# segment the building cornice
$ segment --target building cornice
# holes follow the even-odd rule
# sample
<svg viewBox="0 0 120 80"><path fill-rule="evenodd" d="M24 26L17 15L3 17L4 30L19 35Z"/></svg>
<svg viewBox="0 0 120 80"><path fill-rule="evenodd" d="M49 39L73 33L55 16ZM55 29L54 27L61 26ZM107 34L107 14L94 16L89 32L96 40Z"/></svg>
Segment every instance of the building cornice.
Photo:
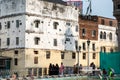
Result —
<svg viewBox="0 0 120 80"><path fill-rule="evenodd" d="M57 18L58 17L45 16L38 14L31 13L27 12L22 12L24 13L17 13L3 16L0 16L0 19L11 17L21 16L21 15L34 16L46 18L48 18L60 20L70 22L78 22L78 20L67 19Z"/></svg>

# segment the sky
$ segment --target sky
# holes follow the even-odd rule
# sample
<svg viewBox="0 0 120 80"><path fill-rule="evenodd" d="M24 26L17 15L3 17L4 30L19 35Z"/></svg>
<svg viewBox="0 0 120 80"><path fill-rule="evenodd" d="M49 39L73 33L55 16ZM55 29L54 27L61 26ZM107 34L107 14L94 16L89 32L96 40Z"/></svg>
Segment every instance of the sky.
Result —
<svg viewBox="0 0 120 80"><path fill-rule="evenodd" d="M111 18L115 18L113 15L113 4L112 0L91 0L92 2L92 15L103 16L104 17ZM82 0L83 2L83 12L85 15L87 8L88 4L88 0ZM65 1L67 0L63 0Z"/></svg>

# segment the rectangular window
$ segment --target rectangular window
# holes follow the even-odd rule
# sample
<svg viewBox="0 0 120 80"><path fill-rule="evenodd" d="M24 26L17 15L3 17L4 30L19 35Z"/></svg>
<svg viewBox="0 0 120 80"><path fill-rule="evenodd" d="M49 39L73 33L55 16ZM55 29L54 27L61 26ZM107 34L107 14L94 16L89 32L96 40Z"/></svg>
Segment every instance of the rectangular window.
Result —
<svg viewBox="0 0 120 80"><path fill-rule="evenodd" d="M78 32L79 28L77 24L76 27L76 32Z"/></svg>
<svg viewBox="0 0 120 80"><path fill-rule="evenodd" d="M109 21L109 25L112 26L113 26L113 22L111 21Z"/></svg>
<svg viewBox="0 0 120 80"><path fill-rule="evenodd" d="M68 22L65 24L68 26L72 25Z"/></svg>
<svg viewBox="0 0 120 80"><path fill-rule="evenodd" d="M46 51L46 59L50 59L50 51Z"/></svg>
<svg viewBox="0 0 120 80"><path fill-rule="evenodd" d="M104 25L105 23L104 19L101 19L101 24Z"/></svg>
<svg viewBox="0 0 120 80"><path fill-rule="evenodd" d="M2 28L2 24L0 22L0 31Z"/></svg>
<svg viewBox="0 0 120 80"><path fill-rule="evenodd" d="M18 59L16 57L14 60L14 65L18 65Z"/></svg>
<svg viewBox="0 0 120 80"><path fill-rule="evenodd" d="M8 21L7 24L7 29L11 28L10 27L10 21Z"/></svg>
<svg viewBox="0 0 120 80"><path fill-rule="evenodd" d="M38 76L42 76L42 68L39 68L38 71Z"/></svg>
<svg viewBox="0 0 120 80"><path fill-rule="evenodd" d="M28 75L31 75L32 73L32 68L28 68Z"/></svg>
<svg viewBox="0 0 120 80"><path fill-rule="evenodd" d="M86 59L86 53L83 53L83 59Z"/></svg>
<svg viewBox="0 0 120 80"><path fill-rule="evenodd" d="M37 68L34 68L33 71L34 76L37 76Z"/></svg>
<svg viewBox="0 0 120 80"><path fill-rule="evenodd" d="M39 28L40 21L39 20L35 20L34 23L35 23L35 27L38 28Z"/></svg>
<svg viewBox="0 0 120 80"><path fill-rule="evenodd" d="M65 52L61 52L61 59L64 59L65 55Z"/></svg>
<svg viewBox="0 0 120 80"><path fill-rule="evenodd" d="M58 24L59 26L58 22L54 22L53 25L54 29L57 29Z"/></svg>
<svg viewBox="0 0 120 80"><path fill-rule="evenodd" d="M0 66L5 66L5 60L1 59L0 62Z"/></svg>
<svg viewBox="0 0 120 80"><path fill-rule="evenodd" d="M66 38L66 41L70 41L70 38Z"/></svg>
<svg viewBox="0 0 120 80"><path fill-rule="evenodd" d="M7 46L11 45L10 44L10 38L7 38Z"/></svg>
<svg viewBox="0 0 120 80"><path fill-rule="evenodd" d="M78 47L78 42L79 41L75 40L75 48L77 51Z"/></svg>
<svg viewBox="0 0 120 80"><path fill-rule="evenodd" d="M34 57L34 64L38 64L38 57Z"/></svg>
<svg viewBox="0 0 120 80"><path fill-rule="evenodd" d="M75 59L76 57L76 55L74 51L72 54L72 59Z"/></svg>
<svg viewBox="0 0 120 80"><path fill-rule="evenodd" d="M47 68L43 68L43 75L47 75Z"/></svg>
<svg viewBox="0 0 120 80"><path fill-rule="evenodd" d="M86 44L85 43L81 44L83 45L83 50L86 50Z"/></svg>
<svg viewBox="0 0 120 80"><path fill-rule="evenodd" d="M38 45L39 43L40 38L39 37L35 37L35 45Z"/></svg>
<svg viewBox="0 0 120 80"><path fill-rule="evenodd" d="M19 45L19 37L16 37L16 45Z"/></svg>
<svg viewBox="0 0 120 80"><path fill-rule="evenodd" d="M100 52L103 52L103 47L101 45L100 50Z"/></svg>
<svg viewBox="0 0 120 80"><path fill-rule="evenodd" d="M96 35L96 31L94 30L92 30L92 37L95 37Z"/></svg>
<svg viewBox="0 0 120 80"><path fill-rule="evenodd" d="M16 55L18 55L18 50L15 50L14 53Z"/></svg>
<svg viewBox="0 0 120 80"><path fill-rule="evenodd" d="M82 29L82 36L85 36L86 34L86 30L84 29Z"/></svg>
<svg viewBox="0 0 120 80"><path fill-rule="evenodd" d="M54 39L54 46L57 46L57 39Z"/></svg>
<svg viewBox="0 0 120 80"><path fill-rule="evenodd" d="M93 53L93 59L96 59L96 53Z"/></svg>
<svg viewBox="0 0 120 80"><path fill-rule="evenodd" d="M92 44L92 50L95 51L95 44Z"/></svg>
<svg viewBox="0 0 120 80"><path fill-rule="evenodd" d="M20 24L20 21L18 20L16 20L16 27L18 28Z"/></svg>
<svg viewBox="0 0 120 80"><path fill-rule="evenodd" d="M117 7L117 9L120 9L120 4L118 4Z"/></svg>
<svg viewBox="0 0 120 80"><path fill-rule="evenodd" d="M38 54L38 51L34 51L34 54Z"/></svg>

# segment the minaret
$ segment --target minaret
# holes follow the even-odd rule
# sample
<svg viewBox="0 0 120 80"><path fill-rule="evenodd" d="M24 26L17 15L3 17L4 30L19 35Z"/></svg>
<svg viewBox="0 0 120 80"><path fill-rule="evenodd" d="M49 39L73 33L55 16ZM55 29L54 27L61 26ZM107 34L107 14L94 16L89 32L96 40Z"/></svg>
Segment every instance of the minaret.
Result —
<svg viewBox="0 0 120 80"><path fill-rule="evenodd" d="M118 27L116 31L117 31L118 41L118 51L120 51L120 0L113 0L113 4L114 6L113 10L113 14L116 18L118 22Z"/></svg>

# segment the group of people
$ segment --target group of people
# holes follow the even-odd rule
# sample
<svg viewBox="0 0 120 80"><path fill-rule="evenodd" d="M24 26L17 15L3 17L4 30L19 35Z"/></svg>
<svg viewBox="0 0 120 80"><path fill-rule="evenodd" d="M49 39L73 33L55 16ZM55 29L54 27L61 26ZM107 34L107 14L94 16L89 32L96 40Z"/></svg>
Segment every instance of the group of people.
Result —
<svg viewBox="0 0 120 80"><path fill-rule="evenodd" d="M52 75L60 75L58 74L63 75L64 70L64 66L62 62L61 63L60 68L58 64L55 65L50 63L49 68L49 73L50 77Z"/></svg>
<svg viewBox="0 0 120 80"><path fill-rule="evenodd" d="M77 63L76 65L74 65L73 73L75 74L80 73L81 73L82 69L82 64L79 65L79 67ZM79 70L78 71L78 69L79 69Z"/></svg>
<svg viewBox="0 0 120 80"><path fill-rule="evenodd" d="M108 77L109 79L110 80L114 77L114 73L115 73L113 69L111 68L108 69L108 72L104 67L102 70L102 76L103 80L107 80Z"/></svg>

